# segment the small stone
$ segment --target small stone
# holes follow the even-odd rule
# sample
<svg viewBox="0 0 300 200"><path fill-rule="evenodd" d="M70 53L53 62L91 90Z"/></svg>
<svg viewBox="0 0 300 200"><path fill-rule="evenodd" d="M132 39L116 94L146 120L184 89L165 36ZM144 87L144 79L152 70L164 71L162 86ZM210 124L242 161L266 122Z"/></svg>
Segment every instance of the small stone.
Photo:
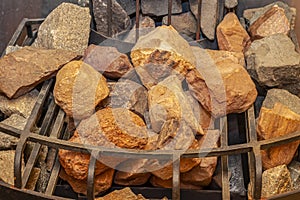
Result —
<svg viewBox="0 0 300 200"><path fill-rule="evenodd" d="M260 17L251 25L249 29L252 39L259 39L275 34L282 33L286 35L288 35L288 34L290 30L290 24L285 14L284 9L279 7L276 5L269 10Z"/></svg>
<svg viewBox="0 0 300 200"><path fill-rule="evenodd" d="M259 140L265 140L274 138L286 135L300 130L300 116L292 111L287 107L279 103L275 103L274 107L272 109L268 109L264 107L261 108L260 115L257 121L257 132ZM284 164L288 165L292 160L298 148L300 141L295 141L290 143L282 145L276 147L272 147L266 150L261 150L263 169L269 169Z"/></svg>
<svg viewBox="0 0 300 200"><path fill-rule="evenodd" d="M230 12L224 18L222 22L218 25L217 30L217 37L219 48L220 50L224 50L238 52L244 52L250 44L251 43L250 38L250 37L247 32L242 26L240 23L239 19L237 17L234 13Z"/></svg>
<svg viewBox="0 0 300 200"><path fill-rule="evenodd" d="M27 118L29 117L36 102L39 92L38 90L32 90L32 91L19 97L15 99L8 99L6 96L0 95L0 111L7 116L12 116L10 115L16 114L22 116L22 117Z"/></svg>
<svg viewBox="0 0 300 200"><path fill-rule="evenodd" d="M290 172L293 188L293 190L299 190L300 188L300 163L296 161L292 161L288 166L288 168Z"/></svg>
<svg viewBox="0 0 300 200"><path fill-rule="evenodd" d="M206 51L213 60L214 60L215 64L221 64L224 62L232 62L236 63L245 67L246 66L244 56L245 55L241 52L233 52L221 50L214 50L206 49Z"/></svg>
<svg viewBox="0 0 300 200"><path fill-rule="evenodd" d="M111 32L113 36L114 35L118 33L128 29L130 25L130 19L126 12L120 5L116 0L112 0L112 22L111 26L112 30ZM102 34L108 36L108 27L107 6L107 0L92 0L93 4L93 8L94 16L96 24L97 31Z"/></svg>
<svg viewBox="0 0 300 200"><path fill-rule="evenodd" d="M0 122L0 124L3 124L22 130L24 129L27 122L27 119L23 117L16 114L12 114L10 117ZM5 133L0 132L0 150L7 149L11 149L15 148L19 140L19 138L11 136Z"/></svg>
<svg viewBox="0 0 300 200"><path fill-rule="evenodd" d="M136 195L134 192L133 194L132 190L128 187L125 188L120 190L115 190L112 192L108 194L103 197L96 198L96 200L147 200L141 195Z"/></svg>
<svg viewBox="0 0 300 200"><path fill-rule="evenodd" d="M35 166L32 170L31 175L30 173L29 179L25 187L26 189L30 190L34 190L39 177L41 172L41 169L36 167Z"/></svg>
<svg viewBox="0 0 300 200"><path fill-rule="evenodd" d="M221 54L215 50L216 55L213 55L214 51L207 51L198 47L193 47L195 55L198 59L197 70L192 70L187 74L186 79L193 96L201 103L203 107L215 117L219 117L231 113L240 113L246 111L254 102L257 96L257 93L255 85L247 72L242 65L238 64L238 60L235 60L218 58L215 64L214 57Z"/></svg>
<svg viewBox="0 0 300 200"><path fill-rule="evenodd" d="M95 111L95 107L104 99L108 96L109 92L106 80L102 75L89 65L81 61L72 61L66 65L57 73L55 86L54 91L55 102L65 111L67 115L79 120L86 118L92 115Z"/></svg>
<svg viewBox="0 0 300 200"><path fill-rule="evenodd" d="M226 8L231 9L237 6L238 4L238 0L225 0L225 6Z"/></svg>
<svg viewBox="0 0 300 200"><path fill-rule="evenodd" d="M262 190L261 197L264 198L268 198L275 195L280 194L287 192L292 191L292 184L291 180L290 173L286 165L281 165L267 170L263 172L262 177Z"/></svg>
<svg viewBox="0 0 300 200"><path fill-rule="evenodd" d="M284 34L276 34L253 42L248 50L245 55L247 62L247 69L251 76L261 85L271 87L295 83L299 83L300 79L300 55L295 50L295 45L289 37Z"/></svg>
<svg viewBox="0 0 300 200"><path fill-rule="evenodd" d="M41 47L51 49L62 49L71 51L76 52L81 56L86 48L87 48L89 39L91 18L89 8L85 8L71 3L62 3L57 7L47 16L45 20L40 26L38 32L38 36L33 45L33 46L37 47Z"/></svg>
<svg viewBox="0 0 300 200"><path fill-rule="evenodd" d="M146 15L151 15L158 16L167 15L168 13L168 0L150 0L152 1L146 0L141 0L141 9L143 14ZM173 0L172 3L172 14L181 13L182 11L182 9L181 0Z"/></svg>
<svg viewBox="0 0 300 200"><path fill-rule="evenodd" d="M28 92L40 83L52 77L62 66L70 61L76 57L76 53L65 50L52 49L52 50L36 48L28 46L6 55L0 59L0 92L4 93L8 98L16 98Z"/></svg>
<svg viewBox="0 0 300 200"><path fill-rule="evenodd" d="M128 16L129 15L134 14L136 11L136 0L117 0L117 1L122 7L126 12Z"/></svg>
<svg viewBox="0 0 300 200"><path fill-rule="evenodd" d="M172 15L171 17L172 25L180 34L184 34L190 37L194 38L197 28L197 22L191 12L187 12L177 15ZM167 25L168 21L168 16L164 16L166 17L163 17L163 24Z"/></svg>
<svg viewBox="0 0 300 200"><path fill-rule="evenodd" d="M201 19L200 17L201 23L201 30L206 37L210 40L214 40L215 36L215 31L217 22L218 10L218 0L202 0L201 11ZM190 7L192 12L196 18L197 20L198 16L198 0L189 0L190 4Z"/></svg>
<svg viewBox="0 0 300 200"><path fill-rule="evenodd" d="M299 82L297 83L287 84L279 86L279 88L281 88L287 90L291 93L299 97L300 97L300 84Z"/></svg>
<svg viewBox="0 0 300 200"><path fill-rule="evenodd" d="M96 70L102 74L107 78L114 79L118 79L125 75L128 71L130 71L133 67L130 62L127 55L121 53L114 47L99 46L91 44L86 50L83 58L83 62L91 66Z"/></svg>

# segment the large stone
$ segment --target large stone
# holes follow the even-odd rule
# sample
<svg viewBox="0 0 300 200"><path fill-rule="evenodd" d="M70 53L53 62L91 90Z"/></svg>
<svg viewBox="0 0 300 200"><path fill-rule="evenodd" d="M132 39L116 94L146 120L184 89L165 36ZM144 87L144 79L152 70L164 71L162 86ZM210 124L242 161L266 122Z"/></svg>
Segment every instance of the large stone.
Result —
<svg viewBox="0 0 300 200"><path fill-rule="evenodd" d="M178 122L185 121L189 127L197 133L202 134L204 133L196 118L200 115L195 115L191 106L188 98L185 94L182 88L181 81L177 78L178 77L174 75L168 77L157 85L151 88L148 93L149 111L152 128L155 132L159 132L164 122L168 120L173 119L177 120Z"/></svg>
<svg viewBox="0 0 300 200"><path fill-rule="evenodd" d="M94 187L95 195L96 195L107 190L111 187L113 181L114 171L113 169L109 169L94 177ZM61 178L69 183L74 191L74 192L83 194L87 195L87 179L82 180L73 178L73 177L67 175L64 171L65 170L61 170L59 175L60 177Z"/></svg>
<svg viewBox="0 0 300 200"><path fill-rule="evenodd" d="M7 97L12 98L16 98L28 92L40 83L52 77L62 66L70 61L76 57L76 53L65 50L50 50L38 48L30 47L23 47L23 48L4 56L0 60L0 93L4 93Z"/></svg>
<svg viewBox="0 0 300 200"><path fill-rule="evenodd" d="M146 15L151 15L158 16L167 15L168 13L168 0L150 0L152 1L146 0L141 0L141 5L142 13ZM182 12L182 9L181 0L173 0L172 3L172 12L173 14Z"/></svg>
<svg viewBox="0 0 300 200"><path fill-rule="evenodd" d="M69 116L79 120L86 118L92 115L95 111L95 107L104 99L108 96L109 90L107 85L106 80L102 75L89 65L81 61L72 61L66 65L57 73L55 86L54 89L54 93L55 101L66 113Z"/></svg>
<svg viewBox="0 0 300 200"><path fill-rule="evenodd" d="M272 109L268 109L263 107L261 108L260 115L258 119L257 128L258 140L264 140L271 139L289 134L300 130L300 116L292 111L287 107L279 103L275 103L274 107ZM262 163L264 169L268 169L284 164L288 165L292 160L298 148L300 141L295 141L293 142L264 150L261 151L262 155Z"/></svg>
<svg viewBox="0 0 300 200"><path fill-rule="evenodd" d="M196 60L191 48L187 41L179 35L177 31L171 26L159 26L155 30L144 36L140 37L138 41L131 51L131 58L134 66L143 83L148 89L156 83L168 76L172 73L178 73L176 74L186 75L187 71L195 68ZM138 71L141 66L147 66L146 70L142 68L143 73Z"/></svg>
<svg viewBox="0 0 300 200"><path fill-rule="evenodd" d="M300 188L300 163L296 161L292 161L288 166L288 168L290 172L292 184L293 186L293 190L299 190Z"/></svg>
<svg viewBox="0 0 300 200"><path fill-rule="evenodd" d="M112 16L111 31L112 35L114 35L125 30L129 28L131 22L126 12L120 5L116 0L112 0ZM107 0L93 0L93 9L96 26L98 32L105 35L108 35L108 27L107 6Z"/></svg>
<svg viewBox="0 0 300 200"><path fill-rule="evenodd" d="M27 118L29 117L34 106L36 102L39 92L38 90L32 90L32 91L15 99L9 99L5 96L4 95L0 95L0 111L7 116L12 116L10 115L16 114L21 116L25 118Z"/></svg>
<svg viewBox="0 0 300 200"><path fill-rule="evenodd" d="M23 130L27 122L27 119L21 116L16 114L12 114L10 117L0 122L0 124L4 124L18 129L21 130ZM11 136L5 133L0 132L0 150L7 149L11 149L15 148L19 140L19 138Z"/></svg>
<svg viewBox="0 0 300 200"><path fill-rule="evenodd" d="M292 111L300 115L300 98L294 95L287 91L282 89L277 89L276 88L268 90L266 97L263 102L263 104L262 106L266 108L271 109L274 107L275 103L280 103L286 106Z"/></svg>
<svg viewBox="0 0 300 200"><path fill-rule="evenodd" d="M40 26L38 32L38 36L33 45L33 46L46 48L51 49L62 49L72 51L82 55L85 49L87 48L89 39L91 18L89 9L81 7L77 5L69 3L62 3L49 14L45 20Z"/></svg>
<svg viewBox="0 0 300 200"><path fill-rule="evenodd" d="M222 22L218 25L217 30L217 37L219 48L220 50L224 50L238 52L244 52L250 44L251 43L250 38L250 37L247 32L242 26L240 23L239 19L237 17L234 13L230 12L224 18Z"/></svg>
<svg viewBox="0 0 300 200"><path fill-rule="evenodd" d="M225 6L226 8L231 9L237 6L238 4L238 0L225 0Z"/></svg>
<svg viewBox="0 0 300 200"><path fill-rule="evenodd" d="M295 46L291 39L287 36L283 34L276 34L253 42L248 50L245 55L247 62L247 69L251 76L256 80L262 85L271 87L295 83L299 83L300 79L300 55L295 50Z"/></svg>
<svg viewBox="0 0 300 200"><path fill-rule="evenodd" d="M136 0L117 0L117 1L122 7L126 12L128 16L129 15L134 14L136 11Z"/></svg>
<svg viewBox="0 0 300 200"><path fill-rule="evenodd" d="M241 52L233 52L221 50L214 50L206 49L206 51L213 60L214 61L216 65L221 64L224 62L231 62L236 63L245 67L246 66L244 56L245 55Z"/></svg>
<svg viewBox="0 0 300 200"><path fill-rule="evenodd" d="M274 195L281 194L287 192L292 191L292 184L291 180L290 173L286 165L281 165L274 168L269 169L263 172L262 177L262 190L261 197L264 198L268 198Z"/></svg>
<svg viewBox="0 0 300 200"><path fill-rule="evenodd" d="M252 39L259 39L275 34L282 33L286 35L288 35L288 34L290 30L290 24L285 14L284 9L279 7L276 5L271 8L254 22L249 28L250 36L251 34Z"/></svg>
<svg viewBox="0 0 300 200"><path fill-rule="evenodd" d="M133 68L127 56L127 55L121 53L114 47L98 46L91 44L86 50L83 58L83 62L88 64L91 66L106 77L112 79L116 79L120 78Z"/></svg>
<svg viewBox="0 0 300 200"><path fill-rule="evenodd" d="M21 48L23 47L17 45L13 46L9 46L11 45L7 46L7 48L5 50L5 55L11 53L20 49Z"/></svg>
<svg viewBox="0 0 300 200"><path fill-rule="evenodd" d="M207 52L207 51L198 47L193 47L194 52L198 59L197 70L192 70L188 73L186 78L193 95L202 105L209 112L215 117L222 116L231 113L240 113L246 111L254 102L257 96L257 93L255 85L246 71L243 66L230 59L224 59L219 58L215 64L214 57L209 55L214 53L211 51ZM220 52L216 52L217 56Z"/></svg>
<svg viewBox="0 0 300 200"><path fill-rule="evenodd" d="M191 12L187 12L177 15L172 15L171 18L172 25L180 34L184 34L190 37L194 38L197 28L197 22ZM168 16L164 16L166 17L163 17L163 24L167 25L168 21Z"/></svg>
<svg viewBox="0 0 300 200"><path fill-rule="evenodd" d="M119 190L115 190L112 192L108 194L103 197L96 198L96 200L146 200L141 194L135 195L137 194L133 193L129 187L126 187L126 188Z"/></svg>

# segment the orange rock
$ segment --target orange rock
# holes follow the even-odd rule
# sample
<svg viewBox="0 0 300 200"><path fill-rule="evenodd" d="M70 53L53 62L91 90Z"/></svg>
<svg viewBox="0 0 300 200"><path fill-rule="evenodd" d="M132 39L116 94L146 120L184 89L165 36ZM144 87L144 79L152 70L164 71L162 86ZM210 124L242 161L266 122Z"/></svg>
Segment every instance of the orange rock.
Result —
<svg viewBox="0 0 300 200"><path fill-rule="evenodd" d="M250 33L252 38L254 39L258 39L279 33L288 34L290 30L290 24L288 18L286 17L284 9L278 6L279 5L275 5L271 8L254 22L250 27Z"/></svg>
<svg viewBox="0 0 300 200"><path fill-rule="evenodd" d="M224 18L222 22L218 25L217 30L217 37L219 48L220 50L224 50L238 52L244 52L245 48L247 48L250 44L250 37L247 32L242 26L240 23L239 19L237 17L234 13L228 13Z"/></svg>
<svg viewBox="0 0 300 200"><path fill-rule="evenodd" d="M275 103L274 107L272 109L268 109L264 107L261 108L260 115L258 119L257 132L259 140L264 140L278 137L286 135L300 130L300 116L292 111L287 107L279 103ZM291 143L282 145L265 150L261 150L262 156L263 169L269 169L284 164L288 165L292 160L298 148L300 141L296 141Z"/></svg>

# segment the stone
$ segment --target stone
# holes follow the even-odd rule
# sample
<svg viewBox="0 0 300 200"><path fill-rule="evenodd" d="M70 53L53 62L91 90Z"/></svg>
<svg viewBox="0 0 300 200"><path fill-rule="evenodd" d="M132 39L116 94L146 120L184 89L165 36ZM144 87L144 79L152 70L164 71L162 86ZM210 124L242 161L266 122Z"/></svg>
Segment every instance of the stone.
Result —
<svg viewBox="0 0 300 200"><path fill-rule="evenodd" d="M128 16L129 15L134 14L136 11L136 0L117 0L117 1L126 12Z"/></svg>
<svg viewBox="0 0 300 200"><path fill-rule="evenodd" d="M35 190L35 187L41 172L41 169L36 167L35 166L32 170L31 175L30 173L29 179L25 187L26 189L31 190Z"/></svg>
<svg viewBox="0 0 300 200"><path fill-rule="evenodd" d="M114 79L118 79L125 75L125 74L133 68L126 54L123 54L118 51L115 47L97 46L98 45L91 44L86 50L83 58L83 62L91 66L96 70L102 74L107 78Z"/></svg>
<svg viewBox="0 0 300 200"><path fill-rule="evenodd" d="M67 50L75 52L81 56L87 47L89 38L91 18L89 8L85 8L71 3L62 3L57 7L47 16L45 20L40 26L38 32L38 36L34 42L33 46L51 49L60 49Z"/></svg>
<svg viewBox="0 0 300 200"><path fill-rule="evenodd" d="M112 16L111 31L112 35L114 35L128 29L129 28L131 23L129 17L126 12L116 0L112 0ZM96 28L98 32L104 35L109 36L108 33L108 27L107 6L107 0L93 0L93 8L94 16L96 24Z"/></svg>
<svg viewBox="0 0 300 200"><path fill-rule="evenodd" d="M191 12L187 12L177 15L172 15L171 18L171 23L174 28L181 34L184 34L190 37L195 38L195 34L197 29L197 22ZM163 24L167 25L168 21L168 16L164 16L162 21L163 23Z"/></svg>
<svg viewBox="0 0 300 200"><path fill-rule="evenodd" d="M286 17L288 18L290 24L290 28L291 30L294 29L295 25L296 13L296 9L287 5L287 4L281 1L276 1L276 2L269 4L264 7L249 9L244 10L243 15L244 18L249 21L249 23L251 26L254 22L271 8L276 5L284 9Z"/></svg>
<svg viewBox="0 0 300 200"><path fill-rule="evenodd" d="M225 7L229 9L235 8L238 4L238 0L225 0Z"/></svg>
<svg viewBox="0 0 300 200"><path fill-rule="evenodd" d="M219 117L231 113L240 113L246 111L254 102L257 96L256 87L251 78L243 66L229 59L220 59L215 64L213 57L209 55L214 52L209 53L205 50L198 47L193 47L195 55L198 59L197 70L192 70L187 74L186 79L193 96L201 103L203 107L215 117Z"/></svg>
<svg viewBox="0 0 300 200"><path fill-rule="evenodd" d="M168 0L150 0L152 1L146 0L141 0L141 9L143 14L146 15L151 15L158 16L167 15L168 13ZM182 9L181 0L173 0L172 3L172 14L181 13L182 11Z"/></svg>
<svg viewBox="0 0 300 200"><path fill-rule="evenodd" d="M179 74L185 77L187 71L195 68L196 59L188 42L183 38L179 34L172 26L163 26L157 27L155 30L144 36L140 37L136 44L133 48L131 52L131 56L132 62L144 86L149 90L158 80L158 82L170 75L171 73L175 74ZM141 66L146 67L146 70L142 68L140 69L145 73L141 73L139 70Z"/></svg>
<svg viewBox="0 0 300 200"><path fill-rule="evenodd" d="M299 97L300 97L300 83L294 83L290 84L281 85L278 87L286 90L287 90L291 93Z"/></svg>
<svg viewBox="0 0 300 200"><path fill-rule="evenodd" d="M293 190L299 190L300 188L300 163L296 161L292 161L288 166L288 167L290 174L293 187Z"/></svg>
<svg viewBox="0 0 300 200"><path fill-rule="evenodd" d="M20 49L21 48L23 47L17 45L15 46L9 46L11 45L7 46L7 48L5 50L5 55L11 53Z"/></svg>
<svg viewBox="0 0 300 200"><path fill-rule="evenodd" d="M259 39L275 34L282 33L286 35L288 35L288 34L290 30L290 24L285 14L284 9L276 5L275 5L266 12L260 17L249 27L249 31L252 38L253 39Z"/></svg>
<svg viewBox="0 0 300 200"><path fill-rule="evenodd" d="M284 34L276 34L253 42L246 53L245 52L245 56L247 63L247 69L251 76L253 78L261 85L271 87L282 85L295 83L299 83L300 79L300 55L295 50L295 45L289 37Z"/></svg>
<svg viewBox="0 0 300 200"><path fill-rule="evenodd" d="M291 180L290 173L286 165L281 165L267 170L263 172L262 177L262 190L261 197L264 198L268 198L275 195L280 194L287 192L292 191L292 184Z"/></svg>
<svg viewBox="0 0 300 200"><path fill-rule="evenodd" d="M88 117L92 115L95 111L95 107L104 99L109 95L109 91L105 77L103 76L93 68L89 65L81 61L72 61L66 65L57 73L55 86L54 91L55 102L64 110L67 115L76 119L80 120Z"/></svg>
<svg viewBox="0 0 300 200"><path fill-rule="evenodd" d="M190 128L197 133L202 134L204 133L201 127L196 118L199 114L195 116L192 108L189 104L188 98L183 91L181 83L177 76L173 75L168 77L157 85L152 87L148 92L148 97L149 111L152 128L155 132L159 132L164 122L168 120L173 119L178 120L178 122L185 121Z"/></svg>
<svg viewBox="0 0 300 200"><path fill-rule="evenodd" d="M76 57L76 53L65 50L52 50L30 47L23 47L23 48L4 56L0 60L0 93L4 93L8 98L16 98L30 91L40 83L52 77L62 66L70 61Z"/></svg>
<svg viewBox="0 0 300 200"><path fill-rule="evenodd" d="M111 187L113 180L114 173L114 169L109 169L94 177L94 187L95 195L106 191ZM61 170L59 175L61 179L62 179L68 182L71 186L74 191L74 192L83 194L87 195L87 179L82 180L80 179L76 179L72 177L67 175L64 171L65 170Z"/></svg>
<svg viewBox="0 0 300 200"><path fill-rule="evenodd" d="M108 86L110 90L109 99L105 100L106 104L104 107L109 107L116 108L120 107L128 109L142 117L148 112L148 92L144 86L140 84L130 80L126 79L122 79L117 82L108 82Z"/></svg>
<svg viewBox="0 0 300 200"><path fill-rule="evenodd" d="M167 188L172 188L172 179L165 180L158 178L160 177L152 176L150 180L150 182L154 187ZM190 184L186 184L182 182L180 182L180 188L183 189L190 189L199 190L203 189L203 187Z"/></svg>
<svg viewBox="0 0 300 200"><path fill-rule="evenodd" d="M27 122L27 119L23 117L16 114L12 114L11 116L4 120L0 122L0 124L3 124L22 130L24 129ZM19 138L11 136L5 133L0 132L0 150L13 149L15 148L19 140Z"/></svg>
<svg viewBox="0 0 300 200"><path fill-rule="evenodd" d="M286 90L282 89L277 89L276 88L268 90L267 94L263 102L262 106L266 108L271 109L274 107L275 103L279 103L284 105L286 106L292 111L300 115L300 98L292 94Z"/></svg>
<svg viewBox="0 0 300 200"><path fill-rule="evenodd" d="M222 62L233 62L243 66L246 67L246 65L244 55L242 52L233 52L221 50L214 50L206 49L206 51L216 64L222 64Z"/></svg>
<svg viewBox="0 0 300 200"><path fill-rule="evenodd" d="M139 194L137 195L134 193L132 191L129 187L126 187L126 188L118 190L114 190L114 191L108 194L103 197L96 198L96 200L128 200L146 200L143 196Z"/></svg>
<svg viewBox="0 0 300 200"><path fill-rule="evenodd" d="M226 15L222 21L217 27L217 39L220 51L221 50L231 51L238 52L244 52L246 48L247 49L251 42L250 37L247 32L242 26L240 23L239 19L237 17L234 13L231 12Z"/></svg>
<svg viewBox="0 0 300 200"><path fill-rule="evenodd" d="M257 134L259 140L264 140L271 139L286 135L300 130L300 116L292 111L287 107L279 103L275 103L274 107L272 109L268 109L262 106L259 117L257 121ZM268 149L261 151L263 168L268 169L284 164L288 165L292 160L298 148L300 141L295 141L290 143L281 145L276 147L272 147Z"/></svg>
<svg viewBox="0 0 300 200"><path fill-rule="evenodd" d="M15 99L9 99L5 96L4 95L0 95L0 110L4 115L9 116L13 115L14 114L19 115L25 118L29 118L30 115L35 104L37 100L38 94L39 96L39 91L37 90L33 90L28 93L21 96Z"/></svg>

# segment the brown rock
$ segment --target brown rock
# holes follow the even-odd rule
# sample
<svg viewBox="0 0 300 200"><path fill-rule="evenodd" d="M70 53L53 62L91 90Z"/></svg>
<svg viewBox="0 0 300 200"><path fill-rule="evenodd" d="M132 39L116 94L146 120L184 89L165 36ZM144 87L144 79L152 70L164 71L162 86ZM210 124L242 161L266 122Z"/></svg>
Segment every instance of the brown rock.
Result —
<svg viewBox="0 0 300 200"><path fill-rule="evenodd" d="M133 193L129 187L126 187L126 188L119 190L115 190L112 192L104 196L105 197L96 198L96 200L146 200L143 196L139 194L137 195Z"/></svg>
<svg viewBox="0 0 300 200"><path fill-rule="evenodd" d="M0 59L0 92L5 94L8 98L16 98L28 92L40 83L50 78L66 63L70 61L76 57L76 54L72 52L64 50L52 50L40 49L32 47L24 47L16 51L5 56Z"/></svg>
<svg viewBox="0 0 300 200"><path fill-rule="evenodd" d="M86 50L83 59L83 61L91 66L106 77L112 79L116 79L120 78L133 68L127 56L127 55L121 53L114 47L99 46L91 44Z"/></svg>
<svg viewBox="0 0 300 200"><path fill-rule="evenodd" d="M187 74L186 78L193 95L202 105L205 109L211 113L214 117L221 116L231 113L240 113L245 111L252 105L256 98L257 94L255 85L247 72L242 65L236 63L229 59L222 60L220 59L215 63L210 55L212 52L208 53L204 50L198 47L193 47L194 52L198 59L197 70L192 70Z"/></svg>
<svg viewBox="0 0 300 200"><path fill-rule="evenodd" d="M258 120L257 128L257 132L259 140L264 140L278 137L286 135L300 130L300 116L293 112L287 107L279 103L275 103L274 108L269 109L262 107L260 113ZM263 169L268 169L284 164L288 165L292 160L297 150L299 145L299 140L291 143L282 145L265 150L261 150L262 156Z"/></svg>
<svg viewBox="0 0 300 200"><path fill-rule="evenodd" d="M249 30L252 38L254 39L258 39L279 33L288 34L290 30L290 24L285 14L284 9L279 7L280 6L275 5L260 17L250 26Z"/></svg>
<svg viewBox="0 0 300 200"><path fill-rule="evenodd" d="M106 79L99 73L90 66L81 61L73 61L66 65L58 72L54 89L55 102L65 111L68 116L71 116L75 119L83 119L88 117L92 115L95 111L95 107L104 99L108 96L109 90L107 86Z"/></svg>
<svg viewBox="0 0 300 200"><path fill-rule="evenodd" d="M268 198L274 195L281 194L287 192L292 191L292 184L291 180L290 173L286 165L281 165L267 170L263 172L262 177L262 190L261 197L266 198Z"/></svg>
<svg viewBox="0 0 300 200"><path fill-rule="evenodd" d="M157 85L151 88L148 93L149 111L152 128L155 132L159 132L164 122L170 119L174 119L178 121L185 121L190 128L197 133L203 134L204 133L196 118L200 115L195 116L190 104L188 98L183 91L181 83L177 76L173 75L168 77Z"/></svg>
<svg viewBox="0 0 300 200"><path fill-rule="evenodd" d="M90 25L91 19L90 12L88 8L81 7L77 5L69 3L62 3L51 12L40 26L38 32L38 36L33 45L33 46L51 49L62 49L71 51L76 52L81 55L87 47L89 38L90 30Z"/></svg>
<svg viewBox="0 0 300 200"><path fill-rule="evenodd" d="M94 181L95 195L96 195L107 190L111 187L113 179L114 174L114 170L112 169L108 169L102 173L96 176L95 175ZM63 169L62 169L59 174L60 178L61 178L69 183L74 191L74 192L83 194L87 195L87 181L86 179L82 180L73 178L74 177L69 176L65 173Z"/></svg>
<svg viewBox="0 0 300 200"><path fill-rule="evenodd" d="M238 4L238 0L225 0L225 7L229 9L236 7Z"/></svg>
<svg viewBox="0 0 300 200"><path fill-rule="evenodd" d="M248 34L245 29L244 29L240 23L239 19L237 17L234 13L228 13L224 18L222 22L218 25L217 30L217 37L219 48L220 50L224 50L238 52L244 52L244 51L250 44L250 38Z"/></svg>
<svg viewBox="0 0 300 200"><path fill-rule="evenodd" d="M158 79L165 76L161 75L166 70L168 75L171 70L174 73L180 74L184 76L188 70L194 69L196 61L191 48L187 41L179 35L177 31L171 26L159 26L155 30L144 36L140 37L138 41L131 51L131 57L133 64L136 69L147 64L156 65L159 71L155 73L153 78ZM145 77L137 71L144 85L149 89L152 85L148 86L146 85L143 80Z"/></svg>

